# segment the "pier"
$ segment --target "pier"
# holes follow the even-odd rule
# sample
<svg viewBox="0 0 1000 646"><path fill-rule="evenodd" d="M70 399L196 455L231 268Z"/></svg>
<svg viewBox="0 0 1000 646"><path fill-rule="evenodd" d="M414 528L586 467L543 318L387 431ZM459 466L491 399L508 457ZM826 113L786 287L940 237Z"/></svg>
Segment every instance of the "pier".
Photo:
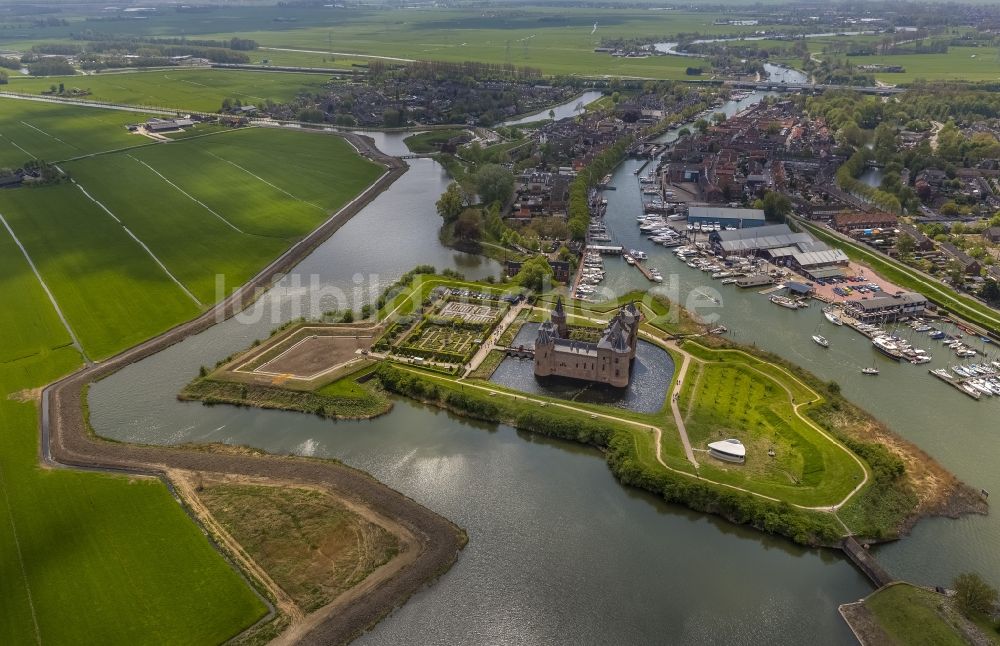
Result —
<svg viewBox="0 0 1000 646"><path fill-rule="evenodd" d="M964 394L976 400L979 400L981 396L979 392L973 389L965 388L963 380L949 378L939 371L934 369L930 369L929 373L946 383L952 386Z"/></svg>
<svg viewBox="0 0 1000 646"><path fill-rule="evenodd" d="M634 259L634 267L646 278L651 282L657 282L648 268L646 267L637 260ZM627 254L626 255L628 257L632 257Z"/></svg>
<svg viewBox="0 0 1000 646"><path fill-rule="evenodd" d="M896 581L877 561L854 537L850 536L841 542L841 548L847 556L872 582L878 589Z"/></svg>

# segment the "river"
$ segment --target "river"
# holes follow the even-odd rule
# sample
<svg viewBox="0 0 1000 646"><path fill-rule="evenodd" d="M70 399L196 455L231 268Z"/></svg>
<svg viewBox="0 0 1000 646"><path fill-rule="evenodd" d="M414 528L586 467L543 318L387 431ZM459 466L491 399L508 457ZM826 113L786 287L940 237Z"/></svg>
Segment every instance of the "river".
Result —
<svg viewBox="0 0 1000 646"><path fill-rule="evenodd" d="M589 90L562 104L543 109L535 113L503 122L501 125L506 126L518 125L553 118L558 121L564 118L575 116L584 113L586 105L595 101L603 96L603 92L596 90ZM555 117L549 115L551 111Z"/></svg>
<svg viewBox="0 0 1000 646"><path fill-rule="evenodd" d="M420 262L455 268L474 278L499 273L498 264L445 249L438 241L434 203L448 179L432 160L413 160L410 171L294 269L246 315L221 323L93 385L88 398L96 432L116 439L154 443L219 442L251 445L272 452L336 458L359 468L466 528L471 540L452 570L357 641L361 644L574 644L651 643L706 644L727 641L761 644L843 644L852 639L835 606L867 594L872 586L838 554L808 549L672 505L616 483L599 452L500 426L478 424L400 399L390 414L368 421L333 422L310 415L176 401L175 395L203 364L210 365L267 334L278 321L293 317L318 294L349 293L375 273L383 286ZM740 340L777 351L825 378L838 378L846 393L975 485L1000 490L1000 476L992 463L999 437L988 421L995 402L974 402L928 379L925 368L887 365L875 380L861 380L857 369L872 362L870 349L860 337L845 329L823 329L833 347L824 351L807 339L820 320L818 308L796 313L774 307L756 294L723 289L722 319ZM994 519L922 522L913 538L879 550L884 561L897 575L936 584L969 567L1000 580L999 531ZM634 218L640 198L630 160L614 174L619 190L609 193L608 224L622 243L652 251L650 263L677 275L681 295L706 279L639 237ZM610 260L608 280L620 289L648 286L635 269ZM385 145L398 145L403 135L386 135Z"/></svg>

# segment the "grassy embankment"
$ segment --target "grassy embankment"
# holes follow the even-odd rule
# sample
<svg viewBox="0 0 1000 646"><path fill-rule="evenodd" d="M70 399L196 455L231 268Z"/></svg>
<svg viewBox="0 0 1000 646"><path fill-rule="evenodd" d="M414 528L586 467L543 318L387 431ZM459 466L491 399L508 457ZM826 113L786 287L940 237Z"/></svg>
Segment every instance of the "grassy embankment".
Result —
<svg viewBox="0 0 1000 646"><path fill-rule="evenodd" d="M371 183L382 171L378 166L357 156L350 146L338 137L260 129L246 129L89 157L61 165L87 193L114 214L113 218L73 184L6 190L2 212L35 261L91 358L101 358L183 321L217 300L216 276L224 276L226 293L237 287ZM20 132L13 143L30 152L30 145L49 146L45 154L77 156L149 141L126 135L119 121L123 113L3 100L0 104L0 133L6 134L23 120L37 126ZM0 146L1 153L10 156L10 148ZM19 110L25 105L29 120ZM67 119L79 114L80 122Z"/></svg>
<svg viewBox="0 0 1000 646"><path fill-rule="evenodd" d="M91 93L82 97L87 100L161 108L214 112L220 110L223 99L239 100L246 105L261 105L269 101L280 103L290 100L302 91L319 91L328 81L327 75L286 72L271 72L213 69L178 69L53 77L28 78L12 76L11 81L4 89L9 91L36 94L49 90L52 85L62 83L68 91L74 87Z"/></svg>
<svg viewBox="0 0 1000 646"><path fill-rule="evenodd" d="M5 229L0 231L0 292L6 305L0 319L3 354L0 364L0 426L4 448L0 456L0 569L6 573L0 580L0 642L10 644L45 643L77 643L84 634L90 641L106 644L132 644L147 641L152 634L163 642L223 642L263 616L266 609L240 577L213 548L159 480L38 467L38 405L31 391L80 366L80 354L66 346L68 338L47 298Z"/></svg>
<svg viewBox="0 0 1000 646"><path fill-rule="evenodd" d="M225 404L310 413L322 417L334 419L367 419L389 412L393 403L375 383L359 383L359 379L370 373L373 366L367 365L342 375L335 376L333 380L310 389L289 387L287 383L273 386L231 380L231 374L215 373L189 383L178 395L180 399L199 401L209 405Z"/></svg>
<svg viewBox="0 0 1000 646"><path fill-rule="evenodd" d="M981 625L970 621L961 615L953 599L929 590L906 583L899 583L880 589L862 601L862 612L848 611L852 626L873 643L887 639L892 643L908 646L959 646L970 643L989 644L1000 644L1000 637L994 628L985 622Z"/></svg>
<svg viewBox="0 0 1000 646"><path fill-rule="evenodd" d="M996 335L1000 335L1000 312L968 296L960 294L950 287L936 280L924 276L900 262L834 235L820 227L796 219L798 224L828 243L844 250L852 260L866 264L885 278L906 289L919 292L940 307L972 323L982 326Z"/></svg>

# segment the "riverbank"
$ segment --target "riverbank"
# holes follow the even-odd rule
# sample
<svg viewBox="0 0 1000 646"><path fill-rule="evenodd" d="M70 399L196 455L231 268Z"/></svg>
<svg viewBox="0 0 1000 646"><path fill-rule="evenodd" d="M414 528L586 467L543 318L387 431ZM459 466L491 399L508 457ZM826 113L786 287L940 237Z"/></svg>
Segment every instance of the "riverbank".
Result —
<svg viewBox="0 0 1000 646"><path fill-rule="evenodd" d="M861 600L839 606L839 612L861 644L870 645L893 644L933 644L937 646L963 646L967 644L987 645L1000 643L1000 638L995 631L989 635L987 630L964 617L957 607L953 597L904 582L896 582L883 587Z"/></svg>
<svg viewBox="0 0 1000 646"><path fill-rule="evenodd" d="M266 455L255 452L219 451L210 447L160 447L108 441L90 435L82 395L91 384L202 331L237 314L276 278L296 265L406 171L405 163L380 153L367 137L344 135L359 152L384 165L387 171L370 187L227 298L202 315L96 365L91 365L46 387L42 393L42 461L55 466L68 466L119 473L148 474L168 479L170 469L272 479L326 488L344 499L362 500L371 511L405 528L416 537L416 547L408 553L414 561L382 584L373 587L335 614L321 619L302 636L302 643L342 643L364 631L450 567L465 543L464 533L451 522L360 472L335 462Z"/></svg>

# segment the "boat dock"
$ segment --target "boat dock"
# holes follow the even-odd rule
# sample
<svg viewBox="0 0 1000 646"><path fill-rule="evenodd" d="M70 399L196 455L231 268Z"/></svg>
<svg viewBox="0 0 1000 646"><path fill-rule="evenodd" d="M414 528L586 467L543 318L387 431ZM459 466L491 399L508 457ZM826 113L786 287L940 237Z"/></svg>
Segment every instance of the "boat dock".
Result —
<svg viewBox="0 0 1000 646"><path fill-rule="evenodd" d="M976 400L979 400L981 396L979 392L972 389L963 388L963 380L953 379L946 376L940 370L930 369L928 372L942 381L952 386L964 394Z"/></svg>
<svg viewBox="0 0 1000 646"><path fill-rule="evenodd" d="M625 250L623 246L617 245L588 245L586 248L587 251L592 251L604 255L623 255Z"/></svg>

